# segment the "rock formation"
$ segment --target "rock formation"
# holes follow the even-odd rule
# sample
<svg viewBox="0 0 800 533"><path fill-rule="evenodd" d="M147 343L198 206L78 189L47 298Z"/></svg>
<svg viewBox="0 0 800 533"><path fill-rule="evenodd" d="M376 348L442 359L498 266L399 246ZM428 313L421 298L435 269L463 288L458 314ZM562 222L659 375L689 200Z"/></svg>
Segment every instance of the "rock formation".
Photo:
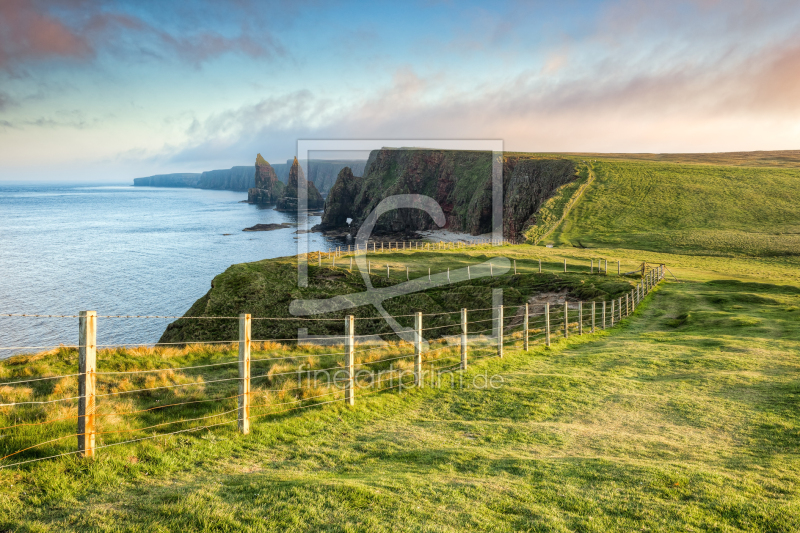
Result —
<svg viewBox="0 0 800 533"><path fill-rule="evenodd" d="M353 203L361 188L362 182L361 178L355 176L349 167L344 167L338 174L336 181L326 198L324 212L321 223L323 227L334 228L339 227L343 227L347 225L347 218L351 215Z"/></svg>
<svg viewBox="0 0 800 533"><path fill-rule="evenodd" d="M271 204L278 202L282 198L284 190L284 185L278 179L272 167L259 153L257 156L255 166L255 187L248 190L248 203Z"/></svg>
<svg viewBox="0 0 800 533"><path fill-rule="evenodd" d="M324 230L340 229L347 226L346 219L351 218L350 233L354 235L368 215L382 199L395 194L421 194L431 197L439 203L445 215L447 229L476 235L490 232L492 228L492 154L488 152L409 149L380 149L370 154L363 177L354 179L351 173L341 173L327 198L321 226ZM535 221L535 214L542 202L551 196L558 187L575 179L575 169L572 161L560 159L538 159L533 156L503 156L504 236L510 240L521 240L524 228ZM410 233L439 228L430 216L418 209L397 209L380 216L375 232Z"/></svg>
<svg viewBox="0 0 800 533"><path fill-rule="evenodd" d="M328 193L335 182L338 174L343 167L349 167L355 175L359 176L363 175L364 169L366 164L366 160L327 160L311 159L306 161L298 160L301 165L305 162L305 167L308 172L307 179L315 184L318 191L323 195ZM274 164L272 165L279 180L286 184L288 183L289 173L294 160L287 160L287 164Z"/></svg>
<svg viewBox="0 0 800 533"><path fill-rule="evenodd" d="M307 186L307 209L318 209L324 207L324 201L321 195L315 186L313 182L307 181L302 169L299 164L297 158L295 158L290 169L288 182L282 197L277 201L277 209L284 210L295 210L298 206L298 191Z"/></svg>

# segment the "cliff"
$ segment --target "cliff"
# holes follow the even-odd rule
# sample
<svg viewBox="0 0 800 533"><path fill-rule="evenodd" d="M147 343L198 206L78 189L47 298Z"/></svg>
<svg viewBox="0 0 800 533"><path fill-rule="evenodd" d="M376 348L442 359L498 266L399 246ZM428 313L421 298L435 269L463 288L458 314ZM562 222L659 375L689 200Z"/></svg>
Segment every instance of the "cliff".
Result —
<svg viewBox="0 0 800 533"><path fill-rule="evenodd" d="M254 177L254 187L248 190L248 202L262 204L273 204L283 197L285 186L279 181L273 168L259 153L256 159Z"/></svg>
<svg viewBox="0 0 800 533"><path fill-rule="evenodd" d="M253 168L250 166L236 166L229 169L207 171L202 173L198 182L197 188L207 189L241 191L246 191L254 186L254 181Z"/></svg>
<svg viewBox="0 0 800 533"><path fill-rule="evenodd" d="M146 177L134 178L134 186L167 187L197 187L201 174L193 173L178 173L174 174L156 175Z"/></svg>
<svg viewBox="0 0 800 533"><path fill-rule="evenodd" d="M302 187L307 187L307 205L308 209L316 209L324 207L324 201L321 195L315 186L313 182L306 180L302 168L299 164L297 158L295 158L290 169L289 178L283 196L277 201L277 208L281 210L295 210L298 206L298 190Z"/></svg>
<svg viewBox="0 0 800 533"><path fill-rule="evenodd" d="M326 160L312 159L305 162L305 167L308 169L308 180L314 183L318 191L323 195L328 194L331 188L334 184L340 171L345 167L349 167L354 174L360 176L363 174L367 161L365 160ZM273 167L279 180L288 185L289 173L294 160L287 160L287 164L275 164ZM299 163L304 163L301 159Z"/></svg>
<svg viewBox="0 0 800 533"><path fill-rule="evenodd" d="M338 174L337 179L330 191L325 201L324 211L321 223L323 227L334 228L347 226L347 219L351 214L353 204L362 187L362 179L354 175L349 167L344 167Z"/></svg>
<svg viewBox="0 0 800 533"><path fill-rule="evenodd" d="M447 229L476 235L490 232L492 220L492 154L487 152L403 149L382 149L371 152L362 178L353 181L352 174L340 173L326 202L322 225L325 230L346 227L346 218L352 218L350 229L354 235L368 215L382 199L395 194L421 194L434 198L445 212ZM536 221L535 214L542 202L551 196L558 187L575 179L575 167L572 161L565 159L545 159L522 155L503 155L504 237L510 240L521 240L524 229ZM376 227L377 232L412 232L438 228L430 216L418 209L400 209L384 213Z"/></svg>

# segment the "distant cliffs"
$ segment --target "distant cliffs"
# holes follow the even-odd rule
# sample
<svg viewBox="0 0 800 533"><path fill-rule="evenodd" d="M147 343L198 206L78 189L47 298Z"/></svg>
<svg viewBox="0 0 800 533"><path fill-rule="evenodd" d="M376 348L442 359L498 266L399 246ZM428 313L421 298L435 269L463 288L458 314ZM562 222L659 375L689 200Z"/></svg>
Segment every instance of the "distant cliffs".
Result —
<svg viewBox="0 0 800 533"><path fill-rule="evenodd" d="M134 186L169 187L183 187L220 190L245 191L255 188L261 188L256 183L253 166L236 166L229 169L207 171L202 173L184 173L157 175L134 179ZM308 170L308 182L313 183L321 194L327 194L335 182L339 171L345 167L350 167L358 176L362 173L366 164L366 160L311 160L305 162ZM273 164L271 167L276 179L284 185L288 184L290 173L294 160L287 160L287 163Z"/></svg>
<svg viewBox="0 0 800 533"><path fill-rule="evenodd" d="M134 179L134 186L169 187L184 187L219 190L245 191L254 186L253 168L248 166L236 166L229 169L207 171L200 173L184 173L157 175Z"/></svg>
<svg viewBox="0 0 800 533"><path fill-rule="evenodd" d="M200 176L197 188L221 190L245 191L254 186L254 179L252 167L246 166L236 166L229 169L223 170L215 170L203 172Z"/></svg>
<svg viewBox="0 0 800 533"><path fill-rule="evenodd" d="M191 173L178 173L174 174L155 175L147 177L137 178L134 179L134 186L165 187L197 187L201 174Z"/></svg>
<svg viewBox="0 0 800 533"><path fill-rule="evenodd" d="M434 198L444 210L447 229L476 235L490 232L492 228L492 154L488 152L405 149L382 149L371 152L363 175L360 179L344 169L340 172L326 200L322 223L323 229L341 229L347 226L346 219L351 218L350 231L354 235L369 214L382 199L394 194L421 194ZM510 240L521 240L524 229L535 222L535 214L542 202L549 198L557 188L575 179L575 167L572 161L565 159L546 159L520 155L503 155L503 173L504 237ZM430 216L418 209L397 209L386 213L379 218L376 228L376 232L409 233L438 227Z"/></svg>

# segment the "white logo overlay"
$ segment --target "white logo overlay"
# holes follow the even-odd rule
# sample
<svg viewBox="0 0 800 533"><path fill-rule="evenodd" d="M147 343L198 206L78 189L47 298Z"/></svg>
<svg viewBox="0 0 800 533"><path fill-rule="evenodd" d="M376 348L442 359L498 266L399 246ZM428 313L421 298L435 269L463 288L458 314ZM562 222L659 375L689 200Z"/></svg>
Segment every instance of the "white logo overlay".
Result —
<svg viewBox="0 0 800 533"><path fill-rule="evenodd" d="M374 307L400 339L409 342L417 340L415 331L401 325L385 309L383 303L389 299L459 282L507 273L511 266L510 259L503 257L495 257L477 265L435 274L403 282L388 287L374 288L370 277L366 254L356 253L354 260L366 286L366 291L323 299L298 299L291 302L289 310L293 316L307 317L370 305ZM447 141L393 140L298 140L298 159L307 165L310 151L319 151L327 153L338 151L349 152L379 149L389 146L415 146L419 149L492 151L492 239L496 241L502 240L503 181L502 176L502 141L454 140ZM428 214L439 227L445 226L446 218L441 206L431 197L418 194L401 194L387 197L376 206L361 225L355 240L356 250L364 250L381 215L397 209L418 209ZM298 231L298 287L308 286L308 270L307 255L310 251L308 240L307 184L298 191L298 228L306 231ZM318 344L341 344L341 337L308 336L306 328L298 329L298 342ZM502 304L502 289L494 289L493 294L493 308ZM428 350L427 342L422 338L423 350ZM373 336L371 342L381 340ZM306 168L303 174L308 175Z"/></svg>

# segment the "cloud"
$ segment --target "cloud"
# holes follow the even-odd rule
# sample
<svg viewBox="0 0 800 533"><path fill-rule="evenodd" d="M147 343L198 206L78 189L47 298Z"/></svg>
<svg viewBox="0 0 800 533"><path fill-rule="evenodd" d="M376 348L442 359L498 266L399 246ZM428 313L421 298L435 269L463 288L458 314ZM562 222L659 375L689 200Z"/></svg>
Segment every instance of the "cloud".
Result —
<svg viewBox="0 0 800 533"><path fill-rule="evenodd" d="M0 112L10 107L16 103L11 98L7 93L0 92Z"/></svg>
<svg viewBox="0 0 800 533"><path fill-rule="evenodd" d="M93 54L92 47L86 38L64 24L56 18L40 11L35 4L24 0L4 0L0 5L0 68L7 68L11 65L42 58L53 58L85 59Z"/></svg>
<svg viewBox="0 0 800 533"><path fill-rule="evenodd" d="M96 0L56 1L32 0L3 0L0 4L0 70L12 71L38 62L50 60L88 63L104 51L122 58L176 58L196 66L225 54L236 53L255 58L273 58L287 56L287 51L262 23L253 29L245 11L227 10L232 23L239 26L238 33L225 34L198 26L187 27L175 24L173 17L177 17L183 13L171 13L168 8L160 9L163 19L149 22L138 16L124 11L124 5L117 5ZM193 12L204 11L205 5L195 2Z"/></svg>

